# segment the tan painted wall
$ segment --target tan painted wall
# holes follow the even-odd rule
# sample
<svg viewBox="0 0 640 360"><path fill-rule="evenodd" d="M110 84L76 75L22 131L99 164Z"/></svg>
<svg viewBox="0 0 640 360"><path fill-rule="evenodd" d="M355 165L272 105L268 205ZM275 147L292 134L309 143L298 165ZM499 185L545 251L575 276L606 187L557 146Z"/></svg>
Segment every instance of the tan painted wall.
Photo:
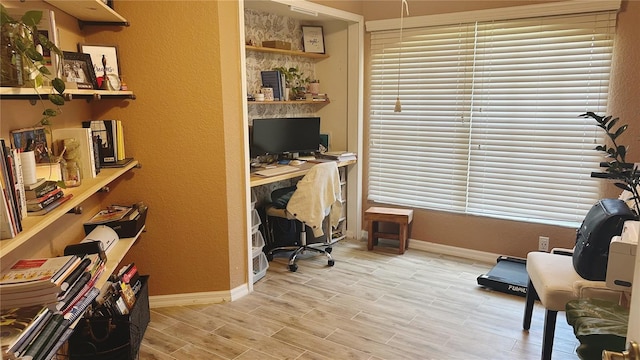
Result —
<svg viewBox="0 0 640 360"><path fill-rule="evenodd" d="M127 258L152 275L150 290L153 295L228 290L246 282L246 245L244 207L244 163L240 81L239 57L238 8L236 2L220 1L164 1L158 2L129 1L117 3L118 9L132 24L131 29L124 29L122 33L98 31L86 37L93 43L117 43L123 58L122 72L138 99L122 109L103 108L96 116L126 119L127 150L143 164L142 170L136 172L136 179L119 191L120 197L140 199L149 203L148 231Z"/></svg>
<svg viewBox="0 0 640 360"><path fill-rule="evenodd" d="M238 3L229 1L123 1L117 3L117 11L130 21L132 27L89 27L83 32L84 38L66 38L62 43L64 50L75 50L76 43L118 44L122 75L137 97L135 101L103 101L90 106L77 100L65 106L64 115L56 119L56 125L79 126L81 120L112 118L123 120L127 155L136 157L142 165L142 169L135 170L111 186L111 194L94 196L88 203L93 206L91 213L102 204L144 201L150 206L146 231L124 261L135 261L141 273L150 274L150 293L154 295L229 290L247 282L247 248L245 211L244 154L240 81ZM68 219L69 215L44 233L41 240L30 242L27 253L33 252L59 254L64 244L82 239L81 219ZM24 101L2 101L2 136L17 126L4 119L15 119L33 108ZM78 32L76 22L72 20L62 34ZM59 236L60 228L80 229L69 236Z"/></svg>
<svg viewBox="0 0 640 360"><path fill-rule="evenodd" d="M572 247L575 241L575 229L486 218L474 216L452 214L436 211L418 210L415 214L411 238L441 244L514 256L526 256L527 252L537 250L539 235L550 237L550 247ZM623 6L619 14L614 55L615 56L611 82L609 113L630 124L630 128L623 141L630 146L630 159L637 162L640 157L640 144L638 143L640 131L640 104L637 100L640 96L640 71L638 67L640 60L640 1L623 1ZM410 16L416 16L539 3L547 1L409 1ZM399 1L376 1L367 3L362 10L366 21L390 18L397 18L399 14ZM367 87L369 52L367 48L365 55L365 130L368 120ZM365 203L363 210L372 204L366 201L366 187L363 196ZM612 190L610 196L617 196L618 190ZM363 184L367 185L365 164L365 177ZM364 44L370 44L367 36ZM365 135L365 149L368 142Z"/></svg>

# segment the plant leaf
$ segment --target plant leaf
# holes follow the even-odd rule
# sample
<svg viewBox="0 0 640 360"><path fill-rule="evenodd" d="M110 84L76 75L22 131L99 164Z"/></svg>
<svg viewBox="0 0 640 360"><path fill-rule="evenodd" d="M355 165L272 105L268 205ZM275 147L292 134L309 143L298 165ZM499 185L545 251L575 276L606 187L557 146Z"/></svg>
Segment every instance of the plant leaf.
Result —
<svg viewBox="0 0 640 360"><path fill-rule="evenodd" d="M42 115L50 117L52 116L56 116L57 114L56 110L48 108L43 111Z"/></svg>
<svg viewBox="0 0 640 360"><path fill-rule="evenodd" d="M626 131L626 130L628 126L626 123L625 125L623 125L619 128L617 130L615 133L616 134L611 135L612 140L614 140L619 136Z"/></svg>
<svg viewBox="0 0 640 360"><path fill-rule="evenodd" d="M25 55L31 59L35 62L39 62L43 60L44 59L42 55L33 47L28 47L30 48L25 49Z"/></svg>
<svg viewBox="0 0 640 360"><path fill-rule="evenodd" d="M65 91L66 87L64 81L59 78L55 77L52 81L53 88L60 94L61 94Z"/></svg>
<svg viewBox="0 0 640 360"><path fill-rule="evenodd" d="M38 24L39 24L42 18L42 11L33 10L29 10L31 11L28 11L23 15L21 19L23 23L30 27L34 27Z"/></svg>
<svg viewBox="0 0 640 360"><path fill-rule="evenodd" d="M65 101L63 96L56 94L50 94L49 93L48 98L53 104L60 106L64 105Z"/></svg>

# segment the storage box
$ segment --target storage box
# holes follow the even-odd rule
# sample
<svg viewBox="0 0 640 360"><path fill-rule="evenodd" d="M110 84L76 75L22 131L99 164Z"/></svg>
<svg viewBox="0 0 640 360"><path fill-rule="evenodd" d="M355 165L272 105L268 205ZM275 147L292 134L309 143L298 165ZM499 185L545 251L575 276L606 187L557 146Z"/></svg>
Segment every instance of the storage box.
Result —
<svg viewBox="0 0 640 360"><path fill-rule="evenodd" d="M252 253L253 257L255 257L262 253L263 248L265 245L264 237L260 231L255 231L252 235Z"/></svg>
<svg viewBox="0 0 640 360"><path fill-rule="evenodd" d="M266 274L269 264L265 254L261 252L257 256L253 258L253 283L254 283L263 278Z"/></svg>
<svg viewBox="0 0 640 360"><path fill-rule="evenodd" d="M278 40L272 40L270 41L263 41L262 44L263 47L276 48L278 49L291 50L291 44L292 43Z"/></svg>
<svg viewBox="0 0 640 360"><path fill-rule="evenodd" d="M99 225L105 225L111 228L118 234L119 238L127 238L134 237L140 230L145 224L148 208L146 207L138 208L139 214L133 219L122 220L109 222L102 224L84 224L85 234L89 234L93 229Z"/></svg>
<svg viewBox="0 0 640 360"><path fill-rule="evenodd" d="M93 317L80 320L69 340L69 359L78 360L137 359L138 351L150 318L148 291L148 275L140 277L142 284L135 303L128 315L116 315L108 317Z"/></svg>
<svg viewBox="0 0 640 360"><path fill-rule="evenodd" d="M259 230L259 226L261 225L261 219L257 210L258 209L253 209L252 212L252 233L254 233Z"/></svg>

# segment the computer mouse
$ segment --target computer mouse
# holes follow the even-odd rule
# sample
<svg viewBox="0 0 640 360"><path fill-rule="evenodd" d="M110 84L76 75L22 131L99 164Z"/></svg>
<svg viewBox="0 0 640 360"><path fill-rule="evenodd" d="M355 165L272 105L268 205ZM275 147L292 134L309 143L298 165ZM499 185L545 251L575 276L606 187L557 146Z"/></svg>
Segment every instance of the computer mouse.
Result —
<svg viewBox="0 0 640 360"><path fill-rule="evenodd" d="M289 163L289 165L295 166L299 166L305 163L305 161L297 160L291 160Z"/></svg>

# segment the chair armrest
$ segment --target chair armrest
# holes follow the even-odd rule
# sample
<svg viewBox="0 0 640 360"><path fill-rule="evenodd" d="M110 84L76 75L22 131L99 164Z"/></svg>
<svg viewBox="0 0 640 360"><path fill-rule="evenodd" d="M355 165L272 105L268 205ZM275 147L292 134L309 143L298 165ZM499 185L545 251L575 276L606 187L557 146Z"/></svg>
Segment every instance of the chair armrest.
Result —
<svg viewBox="0 0 640 360"><path fill-rule="evenodd" d="M551 251L552 254L556 254L563 255L572 256L574 251L574 249L560 248L553 248Z"/></svg>
<svg viewBox="0 0 640 360"><path fill-rule="evenodd" d="M578 280L573 283L573 287L574 293L577 297L582 299L591 298L595 298L609 301L614 302L618 304L620 303L623 292L606 287L606 282L602 281Z"/></svg>

